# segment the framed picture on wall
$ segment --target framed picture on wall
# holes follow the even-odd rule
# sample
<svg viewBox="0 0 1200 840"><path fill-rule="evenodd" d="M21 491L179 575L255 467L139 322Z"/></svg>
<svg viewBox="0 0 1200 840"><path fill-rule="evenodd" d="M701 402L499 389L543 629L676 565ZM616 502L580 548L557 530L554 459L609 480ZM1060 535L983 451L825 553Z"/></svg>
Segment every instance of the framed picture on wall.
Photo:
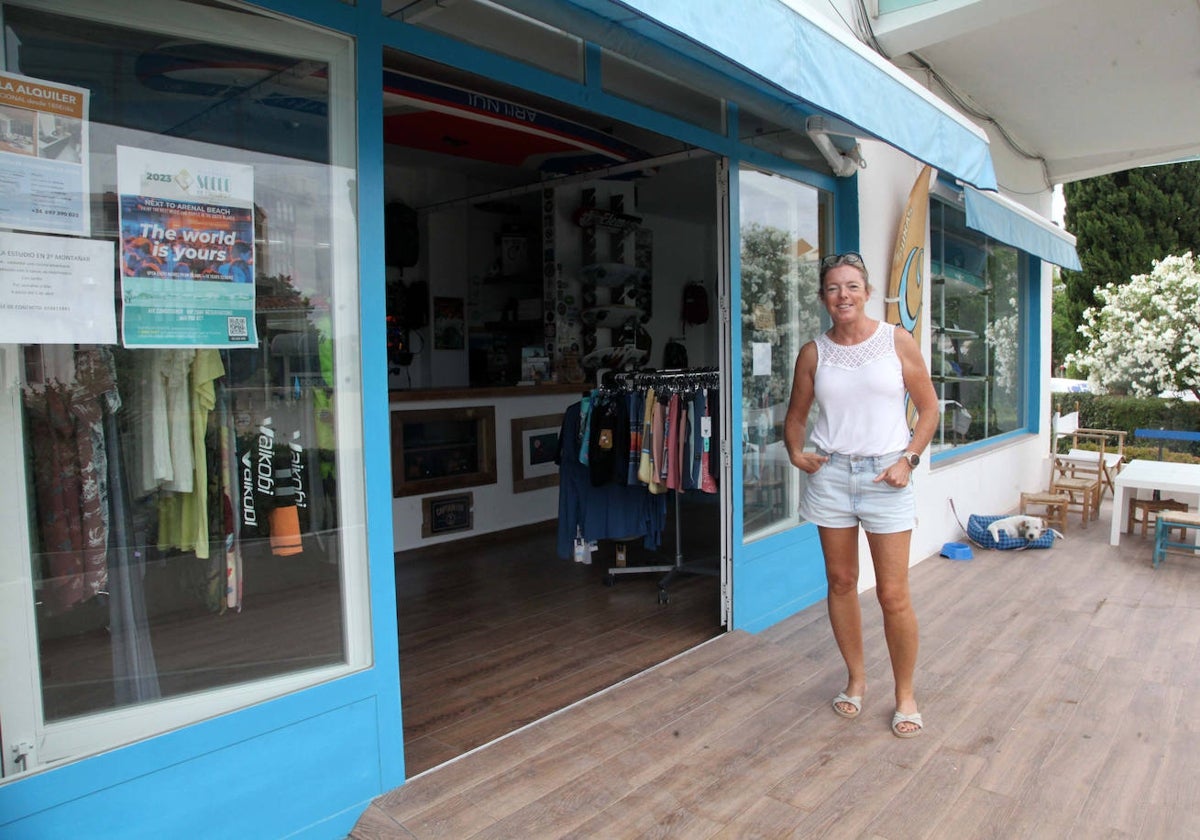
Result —
<svg viewBox="0 0 1200 840"><path fill-rule="evenodd" d="M558 466L555 462L562 416L558 413L515 419L511 420L513 479L513 493L520 493L558 484Z"/></svg>
<svg viewBox="0 0 1200 840"><path fill-rule="evenodd" d="M422 521L422 537L424 538L473 529L473 493L467 492L422 499L423 516Z"/></svg>
<svg viewBox="0 0 1200 840"><path fill-rule="evenodd" d="M464 302L463 298L434 297L434 349L462 350L465 346L465 323Z"/></svg>

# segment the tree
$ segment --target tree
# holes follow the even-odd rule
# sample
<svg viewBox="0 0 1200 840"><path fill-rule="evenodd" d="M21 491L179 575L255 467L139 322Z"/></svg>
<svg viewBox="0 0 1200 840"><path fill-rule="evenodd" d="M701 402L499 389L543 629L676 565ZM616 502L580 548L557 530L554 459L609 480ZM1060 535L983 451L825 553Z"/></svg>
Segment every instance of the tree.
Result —
<svg viewBox="0 0 1200 840"><path fill-rule="evenodd" d="M1087 372L1090 383L1103 390L1152 397L1164 391L1189 391L1200 399L1200 269L1190 251L1182 256L1171 256L1155 263L1150 273L1135 276L1125 284L1110 283L1094 291L1102 307L1085 309L1079 330L1084 342L1083 348L1068 356L1068 362Z"/></svg>
<svg viewBox="0 0 1200 840"><path fill-rule="evenodd" d="M1124 284L1131 277L1149 271L1155 260L1189 251L1200 254L1200 161L1133 169L1064 185L1065 227L1075 235L1083 272L1063 271L1066 294L1065 321L1080 325L1083 311L1097 304L1093 291L1109 284ZM1062 352L1081 348L1079 336L1071 331L1055 332L1054 359L1062 359Z"/></svg>
<svg viewBox="0 0 1200 840"><path fill-rule="evenodd" d="M787 403L790 393L794 360L801 344L817 335L820 330L822 309L817 295L818 269L816 262L799 259L795 254L795 242L792 235L778 228L752 223L743 227L741 232L742 320L742 369L747 392L754 395L746 404L746 410ZM771 376L754 376L754 346L757 342L771 346Z"/></svg>

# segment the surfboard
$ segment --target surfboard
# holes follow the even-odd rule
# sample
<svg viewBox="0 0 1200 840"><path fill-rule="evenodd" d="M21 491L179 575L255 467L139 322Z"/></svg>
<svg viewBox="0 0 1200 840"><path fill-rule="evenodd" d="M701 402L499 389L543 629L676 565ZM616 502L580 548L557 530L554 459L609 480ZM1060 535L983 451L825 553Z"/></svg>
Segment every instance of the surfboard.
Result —
<svg viewBox="0 0 1200 840"><path fill-rule="evenodd" d="M582 319L585 324L594 325L598 327L618 327L632 319L639 319L643 311L634 306L620 305L605 305L584 309L581 314Z"/></svg>
<svg viewBox="0 0 1200 840"><path fill-rule="evenodd" d="M927 164L922 169L911 190L898 226L886 296L885 318L888 323L899 325L912 334L919 346L922 338L922 309L924 278L924 255L930 177L933 169ZM915 427L916 411L911 399L907 399L907 415L910 428Z"/></svg>
<svg viewBox="0 0 1200 840"><path fill-rule="evenodd" d="M609 287L621 286L627 283L638 282L645 278L646 273L645 269L620 263L595 263L581 267L580 272L583 279L593 282L598 286Z"/></svg>
<svg viewBox="0 0 1200 840"><path fill-rule="evenodd" d="M607 368L618 369L631 368L640 366L648 359L649 351L630 345L600 348L589 353L580 361L585 369Z"/></svg>

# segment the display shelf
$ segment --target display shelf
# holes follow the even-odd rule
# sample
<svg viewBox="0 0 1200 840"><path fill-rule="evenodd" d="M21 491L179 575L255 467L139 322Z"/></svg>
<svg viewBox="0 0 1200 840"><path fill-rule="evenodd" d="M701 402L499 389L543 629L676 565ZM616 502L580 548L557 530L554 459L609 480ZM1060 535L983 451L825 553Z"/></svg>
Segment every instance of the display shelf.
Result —
<svg viewBox="0 0 1200 840"><path fill-rule="evenodd" d="M972 331L958 328L954 326L945 327L934 324L933 327L934 332L952 339L972 339L979 338L979 334Z"/></svg>
<svg viewBox="0 0 1200 840"><path fill-rule="evenodd" d="M391 419L393 470L393 496L398 497L496 483L495 426L495 410L491 405L459 408L406 411L392 411Z"/></svg>
<svg viewBox="0 0 1200 840"><path fill-rule="evenodd" d="M496 321L484 322L484 331L493 332L530 332L537 333L540 337L543 327L542 321L535 319L530 319L526 320Z"/></svg>
<svg viewBox="0 0 1200 840"><path fill-rule="evenodd" d="M983 375L952 375L934 374L931 378L936 383L976 382L985 382L990 381L991 377Z"/></svg>

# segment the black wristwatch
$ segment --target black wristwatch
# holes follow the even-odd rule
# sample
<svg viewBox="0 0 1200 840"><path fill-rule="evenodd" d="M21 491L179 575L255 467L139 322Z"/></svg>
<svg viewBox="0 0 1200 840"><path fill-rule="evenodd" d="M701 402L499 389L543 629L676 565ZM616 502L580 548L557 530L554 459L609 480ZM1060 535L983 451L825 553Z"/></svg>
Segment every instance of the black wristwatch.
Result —
<svg viewBox="0 0 1200 840"><path fill-rule="evenodd" d="M910 451L905 451L902 457L908 464L910 469L914 469L920 464L920 454Z"/></svg>

